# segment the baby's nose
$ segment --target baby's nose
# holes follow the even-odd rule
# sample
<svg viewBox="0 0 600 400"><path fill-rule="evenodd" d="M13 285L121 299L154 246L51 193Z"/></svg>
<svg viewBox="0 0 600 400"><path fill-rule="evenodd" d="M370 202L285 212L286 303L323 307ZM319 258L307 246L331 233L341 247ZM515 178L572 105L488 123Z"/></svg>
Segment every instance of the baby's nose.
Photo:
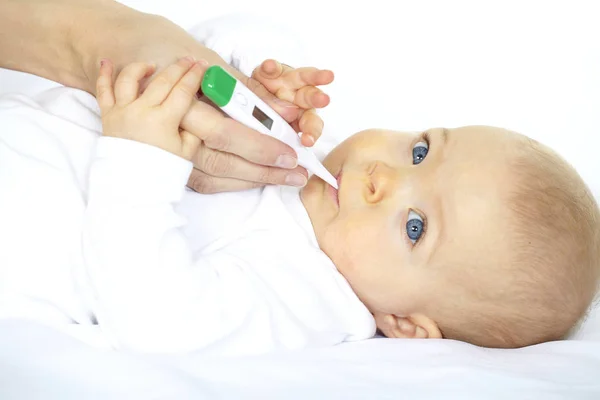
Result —
<svg viewBox="0 0 600 400"><path fill-rule="evenodd" d="M398 172L396 169L381 161L374 161L369 167L367 171L369 186L369 193L366 200L370 203L375 203L383 200L393 192L398 183Z"/></svg>

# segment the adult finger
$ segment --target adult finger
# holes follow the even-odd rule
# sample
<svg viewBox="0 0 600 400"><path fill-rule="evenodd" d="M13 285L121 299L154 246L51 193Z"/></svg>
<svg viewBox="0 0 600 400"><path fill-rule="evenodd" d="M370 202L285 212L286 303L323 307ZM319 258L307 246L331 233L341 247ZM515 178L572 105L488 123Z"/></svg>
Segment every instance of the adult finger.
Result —
<svg viewBox="0 0 600 400"><path fill-rule="evenodd" d="M308 174L306 170L299 166L290 170L266 166L255 164L233 154L214 150L202 144L192 159L196 168L209 175L219 178L231 178L264 184L276 184L300 187L306 185Z"/></svg>
<svg viewBox="0 0 600 400"><path fill-rule="evenodd" d="M188 187L197 192L205 194L210 194L223 192L240 191L260 187L265 185L257 182L246 181L233 178L220 178L209 175L197 169L193 169L187 184Z"/></svg>
<svg viewBox="0 0 600 400"><path fill-rule="evenodd" d="M205 146L223 152L234 154L252 163L267 166L272 166L289 169L295 168L297 164L297 157L294 150L283 142L254 130L230 118L226 117L213 107L202 102L194 102L187 114L183 117L181 127L203 140Z"/></svg>

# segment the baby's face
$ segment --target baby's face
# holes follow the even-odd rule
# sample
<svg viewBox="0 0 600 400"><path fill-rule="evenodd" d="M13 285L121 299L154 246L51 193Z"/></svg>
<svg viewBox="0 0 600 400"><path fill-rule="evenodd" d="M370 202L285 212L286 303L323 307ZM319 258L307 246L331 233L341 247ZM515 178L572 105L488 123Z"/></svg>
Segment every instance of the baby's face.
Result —
<svg viewBox="0 0 600 400"><path fill-rule="evenodd" d="M466 127L454 129L434 129L418 133L372 130L357 133L333 150L324 161L326 168L339 180L339 192L314 175L300 194L312 222L320 246L348 281L358 296L376 317L390 314L404 316L416 313L431 314L447 292L447 286L457 279L448 280L465 261L472 263L492 259L499 262L505 249L502 232L511 228L505 224L503 201L510 179L503 167L516 135L492 127ZM453 268L434 268L442 263Z"/></svg>

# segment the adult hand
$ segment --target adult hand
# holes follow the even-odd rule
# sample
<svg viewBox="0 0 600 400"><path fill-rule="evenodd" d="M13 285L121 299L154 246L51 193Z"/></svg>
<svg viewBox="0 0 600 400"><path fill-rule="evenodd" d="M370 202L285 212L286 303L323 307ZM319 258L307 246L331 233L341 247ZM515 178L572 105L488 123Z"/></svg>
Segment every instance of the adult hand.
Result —
<svg viewBox="0 0 600 400"><path fill-rule="evenodd" d="M303 123L306 114L301 107L275 98L259 83L233 70L214 52L203 46L184 30L165 18L139 12L114 1L106 0L0 0L0 55L0 67L28 72L95 94L95 83L98 76L100 61L105 58L113 61L116 74L125 66L134 62L154 63L158 73L178 59L190 55L196 59L223 66L261 97L288 121L297 127L306 125L305 134L317 140L322 132L322 122L316 113L310 124ZM219 110L207 104L196 102L183 122L183 128L203 139L203 148L194 159L196 168L190 180L190 187L200 192L211 193L221 191L238 190L269 184L288 184L294 181L304 182L307 174L304 169L296 166L296 154L290 147L268 136L259 133L223 116Z"/></svg>
<svg viewBox="0 0 600 400"><path fill-rule="evenodd" d="M193 160L195 166L188 183L189 187L201 193L210 193L242 190L270 184L301 186L306 184L308 174L304 168L297 166L296 154L291 147L273 138L258 132L224 116L220 110L207 102L195 101L182 123L181 128L202 139L200 148ZM116 55L110 47L90 63L89 68L98 69L100 58L111 58L118 72L125 64L141 61L155 63L157 73L183 56L191 55L197 60L205 60L212 65L220 65L225 68L266 102L297 130L303 127L303 141L309 147L322 135L323 121L315 112L306 113L306 108L327 105L317 100L314 105L287 101L279 99L257 80L243 75L224 62L220 56L197 41L184 30L165 18L134 12L127 23L121 23L117 41L124 44L117 49Z"/></svg>

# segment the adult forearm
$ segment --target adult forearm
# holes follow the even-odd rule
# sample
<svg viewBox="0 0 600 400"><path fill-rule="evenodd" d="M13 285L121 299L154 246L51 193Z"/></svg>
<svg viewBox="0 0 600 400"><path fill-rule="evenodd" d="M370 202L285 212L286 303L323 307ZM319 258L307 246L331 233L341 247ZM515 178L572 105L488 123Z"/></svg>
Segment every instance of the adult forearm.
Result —
<svg viewBox="0 0 600 400"><path fill-rule="evenodd" d="M82 89L94 94L101 59L110 59L117 73L125 66L134 62L155 63L157 73L180 58L188 56L227 68L284 117L299 126L310 126L300 120L304 117L317 114L304 112L298 107L283 105L256 80L252 80L230 66L214 51L207 48L182 28L166 18L136 11L112 0L0 0L0 67L24 71L50 79L71 87ZM275 162L283 155L297 157L292 148L270 136L262 135L230 119L224 125L221 113L210 105L196 102L183 127L203 140L208 149L197 156L190 183L193 188L209 192L244 189L268 183L285 184L288 174L304 173L299 167L291 170ZM214 158L216 153L228 166L226 175L206 168L207 158ZM223 149L221 143L229 143L230 137L236 144ZM202 7L196 12L201 17ZM320 132L311 136L318 138Z"/></svg>
<svg viewBox="0 0 600 400"><path fill-rule="evenodd" d="M44 77L66 85L92 92L95 76L89 76L94 70L90 67L104 47L114 46L114 38L109 37L114 29L125 21L130 24L131 15L142 14L111 0L0 0L0 67L23 71Z"/></svg>

